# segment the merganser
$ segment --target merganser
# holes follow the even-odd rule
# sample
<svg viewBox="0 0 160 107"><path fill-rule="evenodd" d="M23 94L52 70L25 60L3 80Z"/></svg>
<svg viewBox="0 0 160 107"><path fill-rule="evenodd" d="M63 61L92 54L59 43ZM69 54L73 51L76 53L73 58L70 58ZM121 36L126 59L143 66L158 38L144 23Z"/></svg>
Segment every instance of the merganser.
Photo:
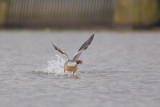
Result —
<svg viewBox="0 0 160 107"><path fill-rule="evenodd" d="M66 70L72 72L73 72L73 77L75 77L74 74L78 68L77 69L78 65L78 64L82 64L82 60L78 60L78 59L84 50L86 50L91 43L94 37L94 34L92 34L89 39L85 42L83 44L75 55L72 60L69 59L67 53L59 48L53 44L53 41L52 43L53 47L59 52L62 54L64 54L66 56L67 60L64 65L64 74Z"/></svg>

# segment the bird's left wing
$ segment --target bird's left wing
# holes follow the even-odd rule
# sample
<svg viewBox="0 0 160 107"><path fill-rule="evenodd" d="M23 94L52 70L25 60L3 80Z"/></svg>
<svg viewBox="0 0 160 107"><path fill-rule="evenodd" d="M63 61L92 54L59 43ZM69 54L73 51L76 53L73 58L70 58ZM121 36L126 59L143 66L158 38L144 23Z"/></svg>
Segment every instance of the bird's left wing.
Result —
<svg viewBox="0 0 160 107"><path fill-rule="evenodd" d="M51 42L53 46L56 50L62 54L64 54L67 58L68 61L68 57L67 53L62 50L53 44L53 42Z"/></svg>

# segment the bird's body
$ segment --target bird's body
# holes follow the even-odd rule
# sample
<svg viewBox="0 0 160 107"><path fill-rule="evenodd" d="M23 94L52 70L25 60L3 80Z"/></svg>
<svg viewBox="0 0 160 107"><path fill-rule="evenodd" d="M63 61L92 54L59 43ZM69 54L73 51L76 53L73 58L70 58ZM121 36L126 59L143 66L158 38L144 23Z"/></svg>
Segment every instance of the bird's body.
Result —
<svg viewBox="0 0 160 107"><path fill-rule="evenodd" d="M56 46L52 43L52 44L56 50L57 50L61 53L65 55L67 58L67 60L64 65L64 73L67 69L67 71L73 72L73 76L74 78L74 74L78 68L77 69L78 65L78 64L82 64L82 61L77 59L79 58L80 54L81 55L84 50L86 50L91 43L94 37L94 34L85 42L84 43L80 48L76 54L71 61L70 58L69 60L67 53L63 51Z"/></svg>
<svg viewBox="0 0 160 107"><path fill-rule="evenodd" d="M78 63L77 65L76 61L71 60L67 61L64 65L64 69L68 71L74 72L75 73L77 69Z"/></svg>

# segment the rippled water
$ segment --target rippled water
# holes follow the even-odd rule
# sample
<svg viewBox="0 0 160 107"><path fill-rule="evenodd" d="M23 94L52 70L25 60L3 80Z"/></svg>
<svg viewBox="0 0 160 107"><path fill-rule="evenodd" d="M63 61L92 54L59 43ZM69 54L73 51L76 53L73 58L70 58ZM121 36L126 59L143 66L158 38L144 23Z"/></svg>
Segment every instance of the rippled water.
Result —
<svg viewBox="0 0 160 107"><path fill-rule="evenodd" d="M88 106L97 107L137 107L159 107L160 103L160 32L120 32L98 31L54 31L50 32L34 31L0 31L0 107L54 107L58 106L71 107L90 107ZM52 41L58 46L69 54L69 57L72 58L83 42L87 40L91 34L95 33L95 37L91 45L79 58L83 60L83 64L79 66L76 74L79 78L70 78L72 74L68 72L64 75L62 66L66 58L53 49L51 42Z"/></svg>

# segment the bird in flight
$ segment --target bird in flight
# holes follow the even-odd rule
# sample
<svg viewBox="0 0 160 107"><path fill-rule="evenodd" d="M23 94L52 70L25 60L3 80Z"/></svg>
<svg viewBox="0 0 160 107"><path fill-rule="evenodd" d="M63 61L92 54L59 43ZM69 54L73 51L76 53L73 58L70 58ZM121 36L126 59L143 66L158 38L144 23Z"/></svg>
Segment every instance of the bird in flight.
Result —
<svg viewBox="0 0 160 107"><path fill-rule="evenodd" d="M82 60L79 60L79 58L83 51L85 51L91 43L94 37L94 34L92 34L89 39L85 42L83 44L73 58L74 59L69 59L67 53L59 48L53 44L53 41L52 44L55 49L56 50L62 54L64 54L66 56L67 60L64 65L64 74L66 70L72 72L73 72L73 77L75 77L74 74L78 68L77 69L78 65L78 64L82 64Z"/></svg>

